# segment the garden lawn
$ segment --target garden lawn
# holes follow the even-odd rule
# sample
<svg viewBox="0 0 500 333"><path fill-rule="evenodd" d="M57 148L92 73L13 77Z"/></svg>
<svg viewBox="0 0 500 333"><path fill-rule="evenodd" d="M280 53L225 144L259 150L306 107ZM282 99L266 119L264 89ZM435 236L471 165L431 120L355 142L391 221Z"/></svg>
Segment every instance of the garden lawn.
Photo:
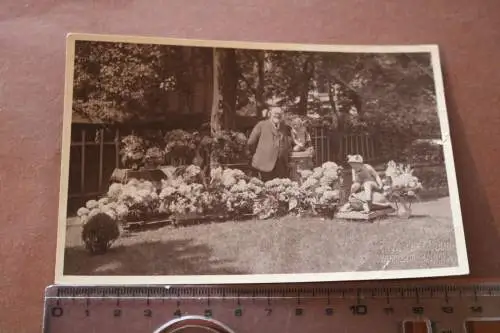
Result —
<svg viewBox="0 0 500 333"><path fill-rule="evenodd" d="M351 222L339 220L305 219L290 217L272 220L217 223L174 228L170 227L126 234L114 243L107 254L91 257L83 248L80 238L81 227L73 224L67 227L66 250L64 273L72 275L144 275L239 274L305 273L434 268L456 266L457 261L449 198L442 199L413 204L413 217L407 220L391 217L371 223L367 222Z"/></svg>

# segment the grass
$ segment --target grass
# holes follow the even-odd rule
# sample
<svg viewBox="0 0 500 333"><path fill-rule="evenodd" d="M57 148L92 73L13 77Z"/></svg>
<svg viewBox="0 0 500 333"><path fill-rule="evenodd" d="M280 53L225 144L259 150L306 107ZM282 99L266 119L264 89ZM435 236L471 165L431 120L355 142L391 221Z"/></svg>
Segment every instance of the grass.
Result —
<svg viewBox="0 0 500 333"><path fill-rule="evenodd" d="M371 223L289 217L272 220L216 223L175 228L169 227L123 235L105 255L91 256L83 249L80 239L80 227L76 225L68 226L67 232L64 274L75 275L182 275L205 274L257 274L335 272L433 268L456 266L457 261L449 198L414 204L412 208L414 216L407 220L391 217Z"/></svg>

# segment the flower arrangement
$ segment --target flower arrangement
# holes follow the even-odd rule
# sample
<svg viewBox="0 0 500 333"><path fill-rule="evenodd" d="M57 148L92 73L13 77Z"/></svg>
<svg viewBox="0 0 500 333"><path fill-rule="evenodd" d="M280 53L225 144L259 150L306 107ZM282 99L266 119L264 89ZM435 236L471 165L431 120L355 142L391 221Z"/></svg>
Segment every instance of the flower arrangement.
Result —
<svg viewBox="0 0 500 333"><path fill-rule="evenodd" d="M247 138L243 133L234 131L222 131L214 136L208 134L204 134L196 131L190 132L178 129L167 132L163 138L158 138L158 133L154 132L150 133L146 132L143 136L135 135L128 135L121 140L122 145L120 151L122 162L125 168L131 168L137 170L145 165L152 169L163 164L166 160L175 164L194 164L200 166L207 163L209 155L213 162L221 164L231 164L239 162L243 160L247 160L250 156L247 146Z"/></svg>
<svg viewBox="0 0 500 333"><path fill-rule="evenodd" d="M214 198L210 205L210 213L223 216L226 211L234 218L242 216L247 216L253 214L253 208L255 201L262 192L263 184L261 181L255 178L250 179L242 170L218 167L211 170L210 181L210 185L208 186L207 197L210 196Z"/></svg>
<svg viewBox="0 0 500 333"><path fill-rule="evenodd" d="M388 161L387 168L385 171L384 188L384 194L389 200L394 201L407 200L415 198L420 190L422 189L422 185L418 178L413 175L413 170L409 165L399 164L393 161Z"/></svg>
<svg viewBox="0 0 500 333"><path fill-rule="evenodd" d="M199 140L199 134L196 132L192 133L179 129L178 129L167 132L164 138L165 146L165 153L167 158L172 159L188 159L187 163L190 163L195 154Z"/></svg>
<svg viewBox="0 0 500 333"><path fill-rule="evenodd" d="M338 206L340 199L340 174L343 168L332 162L326 162L312 170L304 170L300 171L301 181L301 188L306 194L305 200L310 207L314 214L332 216Z"/></svg>
<svg viewBox="0 0 500 333"><path fill-rule="evenodd" d="M146 220L158 215L159 204L160 204L156 186L155 186L149 181L141 181L134 179L132 179L124 186L118 200L119 203L124 205L128 209L127 220Z"/></svg>
<svg viewBox="0 0 500 333"><path fill-rule="evenodd" d="M160 212L167 215L182 216L188 214L203 213L202 197L203 189L203 185L196 183L185 184L181 181L171 182L165 181L162 185L162 189L159 196L161 201L159 209Z"/></svg>
<svg viewBox="0 0 500 333"><path fill-rule="evenodd" d="M223 199L225 199L227 210L232 217L237 218L254 214L254 204L259 197L263 190L263 185L257 185L253 180L247 181L244 179L240 179L228 189L224 190Z"/></svg>
<svg viewBox="0 0 500 333"><path fill-rule="evenodd" d="M339 200L339 179L338 174L340 167L330 161L311 171L301 171L301 181L294 181L287 179L275 179L264 183L260 179L250 177L240 170L220 167L211 169L210 182L204 183L201 178L202 169L196 165L177 167L169 166L161 168L167 177L158 185L149 181L133 179L125 184L111 184L106 194L98 200L90 200L76 213L85 222L95 215L103 213L115 220L127 222L145 220L168 216L177 217L185 215L196 215L229 219L233 219L245 216L253 216L263 219L290 214L326 214L335 210Z"/></svg>
<svg viewBox="0 0 500 333"><path fill-rule="evenodd" d="M262 218L267 218L275 216L282 216L288 214L300 214L307 210L307 206L305 204L306 192L300 187L299 183L286 178L274 179L266 182L264 188L265 193L260 202L257 202L256 209L256 215Z"/></svg>
<svg viewBox="0 0 500 333"><path fill-rule="evenodd" d="M146 147L145 140L139 136L133 135L129 135L122 138L121 143L120 153L122 162L126 168L138 169L142 165L145 155L146 151Z"/></svg>
<svg viewBox="0 0 500 333"><path fill-rule="evenodd" d="M165 153L158 147L152 147L147 149L144 158L144 162L145 166L152 168L155 168L163 164L165 159Z"/></svg>
<svg viewBox="0 0 500 333"><path fill-rule="evenodd" d="M248 159L250 155L247 146L247 137L243 133L234 131L222 131L215 135L212 142L211 146L212 158L219 163L224 164L229 164L240 161Z"/></svg>

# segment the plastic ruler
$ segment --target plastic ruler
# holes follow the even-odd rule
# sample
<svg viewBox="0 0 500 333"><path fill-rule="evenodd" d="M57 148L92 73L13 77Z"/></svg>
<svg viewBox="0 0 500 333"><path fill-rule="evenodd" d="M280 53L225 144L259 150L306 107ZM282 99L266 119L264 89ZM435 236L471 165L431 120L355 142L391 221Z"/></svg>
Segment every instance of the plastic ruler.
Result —
<svg viewBox="0 0 500 333"><path fill-rule="evenodd" d="M463 285L367 286L360 287L288 286L271 285L261 286L137 286L114 287L110 286L51 286L46 289L43 333L115 333L169 333L173 332L194 333L251 333L259 332L294 333L334 333L338 332L361 333L371 332L384 333L408 332L413 333L435 332L444 333L470 332L475 333L500 333L500 284Z"/></svg>

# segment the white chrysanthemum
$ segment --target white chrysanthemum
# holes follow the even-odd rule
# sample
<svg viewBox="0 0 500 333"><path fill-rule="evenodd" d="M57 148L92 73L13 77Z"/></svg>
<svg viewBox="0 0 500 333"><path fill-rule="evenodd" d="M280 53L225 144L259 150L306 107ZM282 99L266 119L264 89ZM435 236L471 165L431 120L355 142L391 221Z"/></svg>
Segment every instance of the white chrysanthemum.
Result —
<svg viewBox="0 0 500 333"><path fill-rule="evenodd" d="M312 175L313 175L313 171L309 170L300 170L298 171L302 179L306 179Z"/></svg>
<svg viewBox="0 0 500 333"><path fill-rule="evenodd" d="M89 212L88 217L90 218L102 212L99 208L95 208L93 209Z"/></svg>
<svg viewBox="0 0 500 333"><path fill-rule="evenodd" d="M118 204L115 208L115 212L116 212L118 217L122 219L128 215L129 210L127 206L123 204Z"/></svg>
<svg viewBox="0 0 500 333"><path fill-rule="evenodd" d="M216 167L218 168L211 169L210 174L211 179L214 180L218 179L216 180L222 179L223 173L223 171L221 167Z"/></svg>
<svg viewBox="0 0 500 333"><path fill-rule="evenodd" d="M323 169L330 169L336 171L338 169L338 165L336 163L329 161L322 164L322 166Z"/></svg>
<svg viewBox="0 0 500 333"><path fill-rule="evenodd" d="M331 188L327 186L321 186L315 189L315 193L318 194L322 195L325 191L327 191L331 190Z"/></svg>
<svg viewBox="0 0 500 333"><path fill-rule="evenodd" d="M170 196L176 192L176 188L169 186L163 188L160 194L160 198L163 199Z"/></svg>
<svg viewBox="0 0 500 333"><path fill-rule="evenodd" d="M107 209L102 212L104 213L112 218L112 219L117 220L117 216L116 212L110 209Z"/></svg>
<svg viewBox="0 0 500 333"><path fill-rule="evenodd" d="M134 178L133 178L131 179L130 179L126 185L129 186L138 186L140 182L138 182L140 181Z"/></svg>
<svg viewBox="0 0 500 333"><path fill-rule="evenodd" d="M77 216L81 217L84 216L88 215L90 211L89 210L89 209L85 207L80 207L82 208L79 208L77 212Z"/></svg>
<svg viewBox="0 0 500 333"><path fill-rule="evenodd" d="M123 187L123 185L118 183L114 183L110 185L110 186L107 193L107 196L116 200L120 195L122 191Z"/></svg>
<svg viewBox="0 0 500 333"><path fill-rule="evenodd" d="M237 181L236 178L235 178L231 176L224 176L223 179L223 185L227 188L229 188L235 184L236 184Z"/></svg>
<svg viewBox="0 0 500 333"><path fill-rule="evenodd" d="M318 180L316 178L310 177L302 183L301 188L306 190L312 188L318 184Z"/></svg>
<svg viewBox="0 0 500 333"><path fill-rule="evenodd" d="M254 177L250 179L249 183L250 183L257 186L262 187L264 186L264 182L261 180L255 177Z"/></svg>
<svg viewBox="0 0 500 333"><path fill-rule="evenodd" d="M318 167L313 170L313 175L311 176L317 179L320 179L323 175L324 170L320 167Z"/></svg>
<svg viewBox="0 0 500 333"><path fill-rule="evenodd" d="M325 200L338 200L340 194L338 190L327 190L323 193L322 198Z"/></svg>
<svg viewBox="0 0 500 333"><path fill-rule="evenodd" d="M194 165L190 165L186 168L186 172L184 172L190 176L190 177L194 177L198 175L201 171L201 168L198 166Z"/></svg>
<svg viewBox="0 0 500 333"><path fill-rule="evenodd" d="M136 192L139 197L144 198L148 197L149 196L151 192L149 190L145 189L141 189Z"/></svg>
<svg viewBox="0 0 500 333"><path fill-rule="evenodd" d="M324 177L328 177L334 179L334 180L338 178L338 174L337 170L331 169L326 169L325 171L324 169L323 175Z"/></svg>
<svg viewBox="0 0 500 333"><path fill-rule="evenodd" d="M86 209L87 207L90 211L91 210L99 206L98 202L95 200L88 200L86 204Z"/></svg>
<svg viewBox="0 0 500 333"><path fill-rule="evenodd" d="M102 197L104 198L100 198L98 201L98 205L100 206L104 206L108 204L109 203L109 199L106 197Z"/></svg>

